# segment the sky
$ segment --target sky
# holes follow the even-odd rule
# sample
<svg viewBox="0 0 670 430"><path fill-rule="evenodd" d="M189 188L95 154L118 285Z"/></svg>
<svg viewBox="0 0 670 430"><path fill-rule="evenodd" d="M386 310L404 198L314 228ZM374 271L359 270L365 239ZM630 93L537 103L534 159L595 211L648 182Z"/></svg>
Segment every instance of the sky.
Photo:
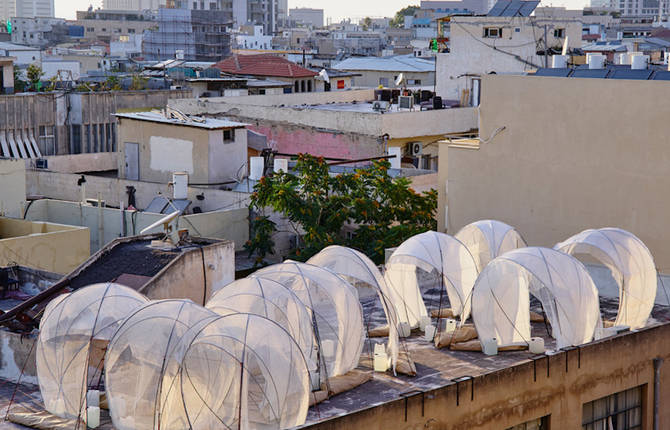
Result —
<svg viewBox="0 0 670 430"><path fill-rule="evenodd" d="M411 4L419 4L421 0L410 1L400 0L289 0L289 7L308 7L324 9L326 18L332 18L335 23L343 18L350 17L356 21L367 16L375 17L392 16L400 9ZM90 4L95 8L102 6L102 0L55 0L56 16L70 19L74 19L76 10L86 10ZM588 0L543 0L542 6L566 6L570 8L583 8Z"/></svg>

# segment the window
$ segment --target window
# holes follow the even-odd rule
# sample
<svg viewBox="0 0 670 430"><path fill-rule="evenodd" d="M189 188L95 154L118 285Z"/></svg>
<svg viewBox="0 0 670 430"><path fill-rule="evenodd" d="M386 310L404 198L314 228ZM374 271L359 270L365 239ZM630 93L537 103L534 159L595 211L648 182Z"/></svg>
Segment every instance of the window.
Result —
<svg viewBox="0 0 670 430"><path fill-rule="evenodd" d="M307 90L308 92L312 92L312 81L310 80L311 81L307 81Z"/></svg>
<svg viewBox="0 0 670 430"><path fill-rule="evenodd" d="M514 426L505 430L549 430L549 415L541 418L528 421Z"/></svg>
<svg viewBox="0 0 670 430"><path fill-rule="evenodd" d="M135 34L135 29L131 28L129 28L127 32L129 33L127 34Z"/></svg>
<svg viewBox="0 0 670 430"><path fill-rule="evenodd" d="M294 88L294 92L297 93L299 92L299 81L295 81Z"/></svg>
<svg viewBox="0 0 670 430"><path fill-rule="evenodd" d="M379 85L386 87L388 87L389 83L389 79L388 78L380 77L379 80Z"/></svg>
<svg viewBox="0 0 670 430"><path fill-rule="evenodd" d="M557 38L563 38L565 34L565 29L561 28L557 28L559 29L554 29L554 37Z"/></svg>
<svg viewBox="0 0 670 430"><path fill-rule="evenodd" d="M300 90L301 92L305 92L306 91L306 87L304 79L302 82L301 80Z"/></svg>
<svg viewBox="0 0 670 430"><path fill-rule="evenodd" d="M588 430L606 429L629 430L637 430L642 429L642 398L644 385L614 394L585 404L583 406L582 430Z"/></svg>
<svg viewBox="0 0 670 430"><path fill-rule="evenodd" d="M515 30L516 33L519 33L520 32L520 28L518 27L516 27Z"/></svg>
<svg viewBox="0 0 670 430"><path fill-rule="evenodd" d="M227 129L223 131L223 142L226 143L231 143L234 141L235 137L235 133L234 129Z"/></svg>
<svg viewBox="0 0 670 430"><path fill-rule="evenodd" d="M484 28L484 36L482 37L489 38L502 38L502 28L492 27L486 27L488 28Z"/></svg>
<svg viewBox="0 0 670 430"><path fill-rule="evenodd" d="M421 85L421 80L419 79L408 79L407 82L408 85Z"/></svg>

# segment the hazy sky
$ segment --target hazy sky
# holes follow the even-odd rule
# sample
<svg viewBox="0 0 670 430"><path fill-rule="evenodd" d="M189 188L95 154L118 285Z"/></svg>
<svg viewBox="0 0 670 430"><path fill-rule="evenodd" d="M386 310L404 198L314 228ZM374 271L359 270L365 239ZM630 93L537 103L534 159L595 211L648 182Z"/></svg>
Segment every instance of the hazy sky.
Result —
<svg viewBox="0 0 670 430"><path fill-rule="evenodd" d="M324 8L326 17L333 18L334 21L338 21L342 18L347 17L351 17L357 19L367 16L377 17L388 16L393 16L397 10L411 4L419 4L420 0L409 1L399 0L289 0L289 7L303 7ZM56 0L56 16L71 19L75 19L75 10L86 10L90 4L95 8L102 6L102 0ZM542 5L565 6L572 8L582 8L587 2L587 0L553 0L551 1L543 0Z"/></svg>

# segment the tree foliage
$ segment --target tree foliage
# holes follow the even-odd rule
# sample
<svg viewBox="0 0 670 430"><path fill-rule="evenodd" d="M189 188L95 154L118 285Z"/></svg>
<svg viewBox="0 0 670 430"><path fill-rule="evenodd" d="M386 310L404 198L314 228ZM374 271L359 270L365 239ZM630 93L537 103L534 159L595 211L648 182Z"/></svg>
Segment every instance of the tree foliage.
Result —
<svg viewBox="0 0 670 430"><path fill-rule="evenodd" d="M415 11L420 9L420 6L416 5L412 5L401 9L397 12L391 22L391 26L397 28L402 28L404 24L404 17L410 15L414 15Z"/></svg>
<svg viewBox="0 0 670 430"><path fill-rule="evenodd" d="M359 249L379 264L384 261L384 249L396 246L415 234L436 229L435 211L437 206L437 192L433 190L420 194L411 189L409 179L403 177L393 178L388 173L389 161L374 161L370 167L331 176L325 160L301 153L298 159L294 174L283 172L262 178L256 186L251 199L251 209L261 212L267 207L287 217L294 229L302 238L290 258L304 261L327 246L337 244ZM258 252L258 263L273 249L266 242L277 227L267 217L259 216L252 223L253 236L247 244L247 251Z"/></svg>
<svg viewBox="0 0 670 430"><path fill-rule="evenodd" d="M32 89L39 92L41 85L41 79L45 74L40 66L32 64L28 66L26 73L27 78Z"/></svg>

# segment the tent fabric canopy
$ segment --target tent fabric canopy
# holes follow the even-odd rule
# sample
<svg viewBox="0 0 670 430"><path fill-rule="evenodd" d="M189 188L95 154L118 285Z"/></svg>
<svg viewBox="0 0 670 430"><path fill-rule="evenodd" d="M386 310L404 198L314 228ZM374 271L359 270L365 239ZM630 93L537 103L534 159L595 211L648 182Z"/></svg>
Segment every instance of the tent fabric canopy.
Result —
<svg viewBox="0 0 670 430"><path fill-rule="evenodd" d="M305 360L299 347L286 330L267 318L255 314L239 313L219 317L201 328L185 348L181 358L180 389L190 429L234 428L243 429L284 429L302 425L305 421L309 405L310 381Z"/></svg>
<svg viewBox="0 0 670 430"><path fill-rule="evenodd" d="M522 344L530 342L530 299L529 294L533 294L541 303L552 328L552 335L556 340L558 348L580 345L592 341L597 327L601 327L598 294L596 288L586 268L574 257L552 249L536 247L527 247L509 252L491 261L481 273L474 287L472 305L473 319L482 344L495 337L499 346Z"/></svg>
<svg viewBox="0 0 670 430"><path fill-rule="evenodd" d="M430 231L413 236L401 244L393 253L387 262L385 276L390 292L391 299L395 306L400 321L408 323L412 327L418 326L421 318L428 315L426 306L420 292L417 268L427 272L436 272L448 296L451 307L455 315L460 315L464 322L470 314L472 288L478 275L477 264L467 247L457 239L444 233Z"/></svg>
<svg viewBox="0 0 670 430"><path fill-rule="evenodd" d="M317 354L318 350L313 330L313 321L308 310L296 294L277 282L270 279L260 278L243 278L230 283L214 294L205 307L220 315L227 315L235 313L248 313L262 316L271 320L286 330L300 347L311 371L316 371L318 360Z"/></svg>
<svg viewBox="0 0 670 430"><path fill-rule="evenodd" d="M110 342L106 357L106 390L110 406L110 415L116 429L123 430L151 430L155 428L188 428L188 422L179 391L179 355L183 353L184 344L188 344L206 324L217 319L220 316L188 300L169 299L152 302L138 309L125 320Z"/></svg>
<svg viewBox="0 0 670 430"><path fill-rule="evenodd" d="M574 256L584 254L596 259L609 268L618 286L619 292L619 306L615 325L625 325L635 329L645 326L654 305L657 291L657 273L652 255L643 242L630 232L616 228L603 228L586 230L573 236L565 241L555 245L555 249Z"/></svg>
<svg viewBox="0 0 670 430"><path fill-rule="evenodd" d="M324 383L329 377L345 374L358 366L365 338L363 313L356 289L347 281L330 270L309 264L287 261L286 262L266 267L255 272L250 276L274 280L292 291L308 309L314 322L315 337L319 348L319 368L324 371L319 378Z"/></svg>
<svg viewBox="0 0 670 430"><path fill-rule="evenodd" d="M121 323L132 311L149 302L146 297L127 287L112 283L101 283L79 289L69 294L58 296L47 305L41 322L36 352L37 375L41 393L47 411L62 418L78 419L86 408L86 394L89 387L96 385L102 376L103 356L102 349L104 345L114 334Z"/></svg>
<svg viewBox="0 0 670 430"><path fill-rule="evenodd" d="M520 248L526 247L527 245L519 233L511 226L502 222L494 220L481 220L467 225L457 232L454 237L460 241L469 249L477 264L478 270L480 273L491 260L507 252Z"/></svg>
<svg viewBox="0 0 670 430"><path fill-rule="evenodd" d="M371 287L379 297L383 309L389 326L388 353L394 368L397 362L399 349L398 318L393 305L390 301L391 293L381 273L375 264L365 254L353 249L336 245L325 248L310 259L307 263L329 269L348 280L359 283L363 283Z"/></svg>

